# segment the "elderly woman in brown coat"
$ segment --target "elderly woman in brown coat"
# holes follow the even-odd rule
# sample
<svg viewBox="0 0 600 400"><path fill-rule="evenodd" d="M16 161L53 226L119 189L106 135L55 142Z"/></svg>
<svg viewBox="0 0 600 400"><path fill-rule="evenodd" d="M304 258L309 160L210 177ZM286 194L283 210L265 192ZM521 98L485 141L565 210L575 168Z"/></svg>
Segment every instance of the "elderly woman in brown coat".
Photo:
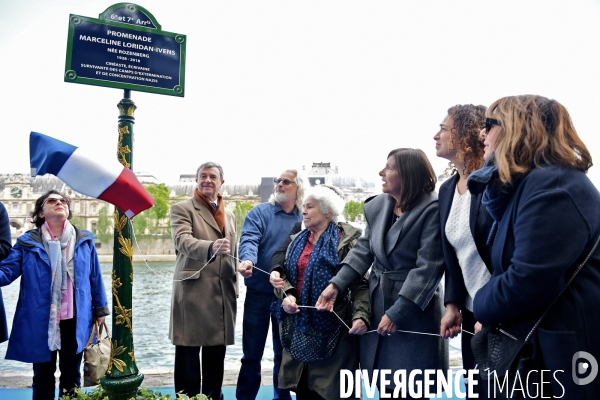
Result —
<svg viewBox="0 0 600 400"><path fill-rule="evenodd" d="M339 269L340 262L355 244L361 232L346 223L335 223L343 208L343 202L336 192L329 188L322 186L311 189L306 195L303 205L303 222L306 228L293 236L293 240L288 248L284 268L274 268L270 279L280 300L274 303L272 311L280 320L280 333L284 349L279 376L279 388L290 389L296 392L297 399L340 399L340 369L357 370L359 365L357 334L361 335L367 332L370 310L368 287L364 279L351 286L349 291L343 294L334 309L337 314L319 312L313 307L319 295Z"/></svg>

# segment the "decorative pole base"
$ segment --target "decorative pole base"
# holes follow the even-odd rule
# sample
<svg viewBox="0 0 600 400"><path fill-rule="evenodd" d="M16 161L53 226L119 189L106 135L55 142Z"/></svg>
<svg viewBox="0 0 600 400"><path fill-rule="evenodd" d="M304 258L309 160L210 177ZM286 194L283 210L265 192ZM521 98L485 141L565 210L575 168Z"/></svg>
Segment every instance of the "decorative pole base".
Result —
<svg viewBox="0 0 600 400"><path fill-rule="evenodd" d="M110 376L105 376L101 379L100 383L110 400L128 400L136 397L138 389L144 378L143 374L139 373L138 374L125 377L120 377L115 379L111 379Z"/></svg>

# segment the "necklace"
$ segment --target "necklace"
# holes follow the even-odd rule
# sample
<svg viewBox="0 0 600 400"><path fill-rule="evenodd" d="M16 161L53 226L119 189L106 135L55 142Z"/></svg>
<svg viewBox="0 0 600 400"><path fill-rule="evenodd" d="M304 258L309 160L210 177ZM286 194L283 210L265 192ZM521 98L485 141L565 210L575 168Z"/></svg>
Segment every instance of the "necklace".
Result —
<svg viewBox="0 0 600 400"><path fill-rule="evenodd" d="M393 211L392 214L392 224L396 222L400 217L401 216L396 215Z"/></svg>

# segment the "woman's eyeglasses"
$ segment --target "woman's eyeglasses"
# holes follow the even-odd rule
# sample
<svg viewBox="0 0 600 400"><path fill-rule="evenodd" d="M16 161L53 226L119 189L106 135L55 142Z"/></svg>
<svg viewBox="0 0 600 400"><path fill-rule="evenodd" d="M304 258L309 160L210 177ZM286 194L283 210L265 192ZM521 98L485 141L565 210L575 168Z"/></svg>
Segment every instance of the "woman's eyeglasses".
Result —
<svg viewBox="0 0 600 400"><path fill-rule="evenodd" d="M274 179L274 182L277 186L279 183L283 183L286 187L287 186L291 184L296 182L286 179Z"/></svg>
<svg viewBox="0 0 600 400"><path fill-rule="evenodd" d="M500 126L501 126L500 122L496 119L490 118L486 118L485 125L485 130L488 134L493 125Z"/></svg>
<svg viewBox="0 0 600 400"><path fill-rule="evenodd" d="M52 206L57 204L59 203L62 205L69 205L69 200L64 198L47 198L42 206L42 207L46 204L48 204Z"/></svg>

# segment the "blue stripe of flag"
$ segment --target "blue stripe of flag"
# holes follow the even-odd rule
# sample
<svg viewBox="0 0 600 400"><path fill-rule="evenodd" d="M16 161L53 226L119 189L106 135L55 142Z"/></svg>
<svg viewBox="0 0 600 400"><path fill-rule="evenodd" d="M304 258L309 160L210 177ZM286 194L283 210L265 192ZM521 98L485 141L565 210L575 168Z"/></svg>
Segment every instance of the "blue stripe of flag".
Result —
<svg viewBox="0 0 600 400"><path fill-rule="evenodd" d="M77 147L37 132L31 132L30 137L30 163L32 176L48 174L57 175L65 163L77 148Z"/></svg>

